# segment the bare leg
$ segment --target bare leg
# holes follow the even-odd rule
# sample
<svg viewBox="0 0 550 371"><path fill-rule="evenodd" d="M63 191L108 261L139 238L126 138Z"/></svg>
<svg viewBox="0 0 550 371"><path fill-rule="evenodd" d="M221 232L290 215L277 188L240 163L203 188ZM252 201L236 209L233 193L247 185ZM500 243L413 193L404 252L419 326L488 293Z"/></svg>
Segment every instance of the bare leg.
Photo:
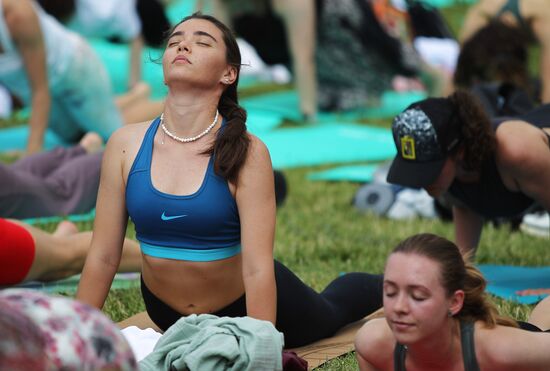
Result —
<svg viewBox="0 0 550 371"><path fill-rule="evenodd" d="M550 329L550 295L536 305L531 314L528 321L529 322L543 330Z"/></svg>
<svg viewBox="0 0 550 371"><path fill-rule="evenodd" d="M315 47L316 43L315 16L315 5L313 0L272 0L273 7L279 16L283 18L290 46L293 63L294 75L298 92L300 97L300 106L301 112L305 115L308 120L315 120L317 109Z"/></svg>
<svg viewBox="0 0 550 371"><path fill-rule="evenodd" d="M65 221L60 224L55 232L51 234L29 225L16 220L9 220L23 227L31 233L35 243L35 256L31 267L24 281L35 280L48 281L61 279L81 272L91 242L92 232L84 232L76 233L76 227L73 223ZM124 272L141 270L141 256L139 245L134 241L125 238L123 252L119 271Z"/></svg>

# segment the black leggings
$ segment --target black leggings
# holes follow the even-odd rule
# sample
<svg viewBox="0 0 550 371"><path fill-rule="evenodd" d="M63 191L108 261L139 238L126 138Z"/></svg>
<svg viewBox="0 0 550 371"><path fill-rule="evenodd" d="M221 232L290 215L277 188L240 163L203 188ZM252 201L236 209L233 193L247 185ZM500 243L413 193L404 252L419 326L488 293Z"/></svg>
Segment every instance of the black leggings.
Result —
<svg viewBox="0 0 550 371"><path fill-rule="evenodd" d="M276 328L284 334L285 340L285 347L290 348L301 346L332 335L339 329L349 323L359 320L378 309L382 306L382 275L373 275L365 273L349 273L341 276L332 281L322 292L318 293L306 285L284 265L275 260L275 273L277 288L277 313ZM183 315L171 308L151 293L142 280L141 289L147 312L155 324L165 331ZM241 317L247 315L245 294L239 299L213 314L217 316Z"/></svg>
<svg viewBox="0 0 550 371"><path fill-rule="evenodd" d="M543 330L541 329L537 326L528 322L521 321L517 321L519 328L532 332L550 332L550 329Z"/></svg>

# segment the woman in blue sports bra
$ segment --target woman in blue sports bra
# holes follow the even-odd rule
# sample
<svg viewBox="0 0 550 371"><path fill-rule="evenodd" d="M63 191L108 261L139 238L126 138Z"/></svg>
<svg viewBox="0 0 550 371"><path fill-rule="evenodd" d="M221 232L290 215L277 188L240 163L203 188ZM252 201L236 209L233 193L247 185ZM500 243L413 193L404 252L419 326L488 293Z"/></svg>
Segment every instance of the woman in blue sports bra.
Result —
<svg viewBox="0 0 550 371"><path fill-rule="evenodd" d="M388 258L384 274L383 295L385 319L379 318L367 322L356 335L355 344L357 357L361 371L374 370L463 370L468 371L491 370L550 370L550 334L544 333L532 323L519 323L511 319L499 316L496 308L485 291L486 282L481 273L468 259L464 259L456 245L447 239L431 234L419 234L408 238L397 245ZM544 303L540 308L547 307L548 303Z"/></svg>
<svg viewBox="0 0 550 371"><path fill-rule="evenodd" d="M541 98L543 103L550 103L550 8L547 1L543 0L481 0L476 4L471 6L464 20L463 26L461 31L460 40L462 44L472 37L475 33L489 23L492 19L497 19L525 31L531 36L532 40L537 42L541 48L541 56L539 69L542 83L542 93Z"/></svg>
<svg viewBox="0 0 550 371"><path fill-rule="evenodd" d="M228 28L212 17L195 13L182 21L171 31L162 59L165 83L168 89L164 114L155 120L122 128L111 137L105 150L92 244L76 297L96 307L102 307L120 259L120 245L125 234L128 217L133 220L142 251L142 292L150 325L165 330L184 315L207 313L223 316L247 316L270 321L285 335L285 347L295 347L329 336L346 324L362 318L381 306L381 276L353 273L338 277L320 295L305 285L291 272L272 257L275 222L275 202L273 172L267 148L259 139L245 131L246 112L238 105L237 86L241 61L237 43Z"/></svg>

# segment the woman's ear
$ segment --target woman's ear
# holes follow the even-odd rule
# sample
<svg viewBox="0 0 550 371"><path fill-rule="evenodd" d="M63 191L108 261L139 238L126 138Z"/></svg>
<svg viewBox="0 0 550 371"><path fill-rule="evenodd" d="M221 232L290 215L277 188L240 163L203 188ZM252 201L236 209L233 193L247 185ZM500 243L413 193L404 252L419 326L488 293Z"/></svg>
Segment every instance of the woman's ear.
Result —
<svg viewBox="0 0 550 371"><path fill-rule="evenodd" d="M452 295L450 299L449 300L449 313L452 313L452 316L456 315L462 309L464 302L465 294L463 290L456 290Z"/></svg>
<svg viewBox="0 0 550 371"><path fill-rule="evenodd" d="M237 77L237 71L236 67L232 66L228 66L221 79L221 83L225 85L230 85L234 83Z"/></svg>

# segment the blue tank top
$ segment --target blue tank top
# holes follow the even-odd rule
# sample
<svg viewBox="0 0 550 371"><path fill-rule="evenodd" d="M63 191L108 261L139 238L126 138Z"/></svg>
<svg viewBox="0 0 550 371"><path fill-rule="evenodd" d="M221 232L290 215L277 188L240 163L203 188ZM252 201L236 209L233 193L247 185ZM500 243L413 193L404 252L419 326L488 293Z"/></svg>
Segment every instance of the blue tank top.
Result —
<svg viewBox="0 0 550 371"><path fill-rule="evenodd" d="M192 261L210 261L228 258L240 253L240 221L236 202L230 191L226 180L214 173L213 156L210 157L204 179L198 191L190 195L173 195L161 192L153 186L151 178L151 165L154 137L161 121L157 118L149 127L128 176L126 191L126 203L129 216L135 225L136 235L144 254L161 258ZM225 124L225 119L222 123L222 129Z"/></svg>

